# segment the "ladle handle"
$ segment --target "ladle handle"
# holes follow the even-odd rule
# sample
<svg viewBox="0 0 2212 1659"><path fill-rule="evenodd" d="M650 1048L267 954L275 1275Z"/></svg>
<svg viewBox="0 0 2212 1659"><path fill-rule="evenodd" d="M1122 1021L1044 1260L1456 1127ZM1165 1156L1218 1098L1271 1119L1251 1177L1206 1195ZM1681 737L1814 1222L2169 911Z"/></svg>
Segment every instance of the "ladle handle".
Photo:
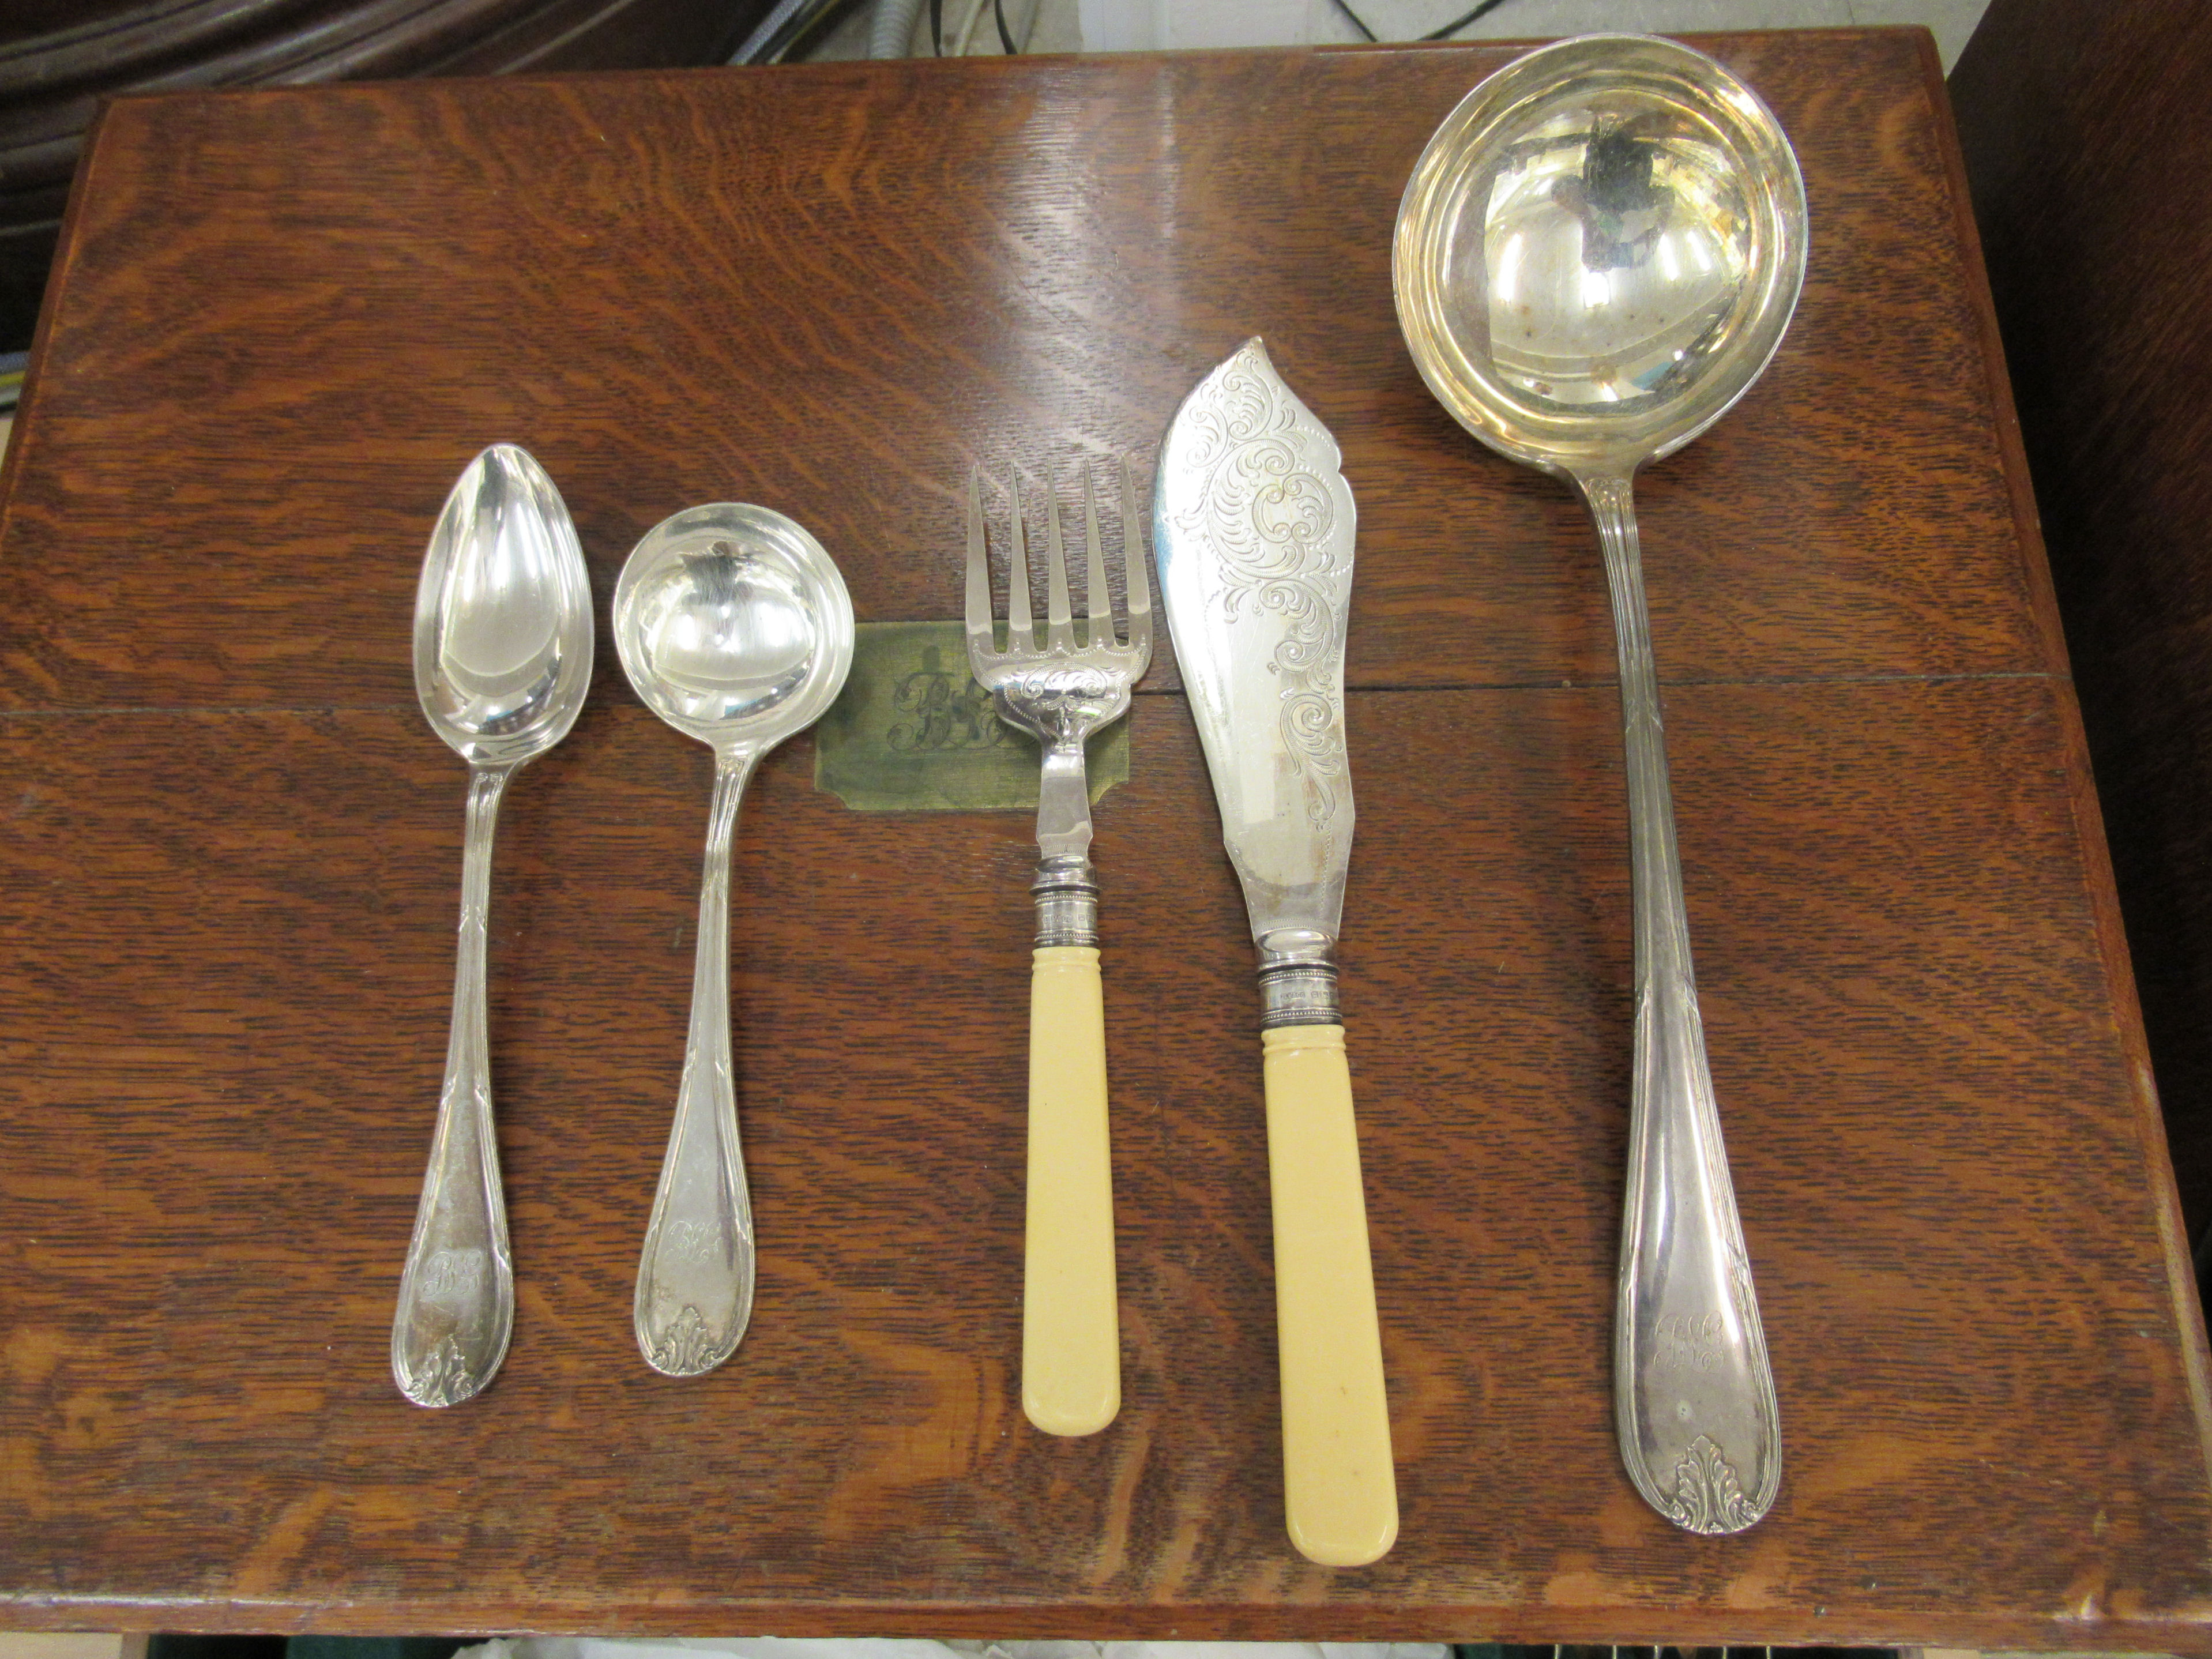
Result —
<svg viewBox="0 0 2212 1659"><path fill-rule="evenodd" d="M447 1065L429 1162L398 1295L390 1351L394 1381L405 1398L424 1407L445 1407L469 1399L491 1381L507 1350L513 1323L513 1279L492 1109L486 1013L486 975L490 868L497 811L512 767L476 767L470 775L455 985Z"/></svg>
<svg viewBox="0 0 2212 1659"><path fill-rule="evenodd" d="M1603 548L1616 633L1625 736L1632 854L1635 998L1630 1133L1615 1337L1615 1395L1618 1432L1626 1469L1644 1498L1678 1525L1701 1534L1735 1533L1755 1523L1771 1506L1781 1476L1778 1409L1708 1067L1692 969L1661 712L1628 477L1581 480Z"/></svg>
<svg viewBox="0 0 2212 1659"><path fill-rule="evenodd" d="M722 1364L733 1352L749 1322L755 1287L755 1249L750 1200L740 1151L732 1065L728 990L728 939L731 854L738 806L755 757L727 751L718 756L701 894L690 1028L675 1117L641 1255L634 1304L634 1331L641 1352L654 1370L676 1377L704 1374Z"/></svg>

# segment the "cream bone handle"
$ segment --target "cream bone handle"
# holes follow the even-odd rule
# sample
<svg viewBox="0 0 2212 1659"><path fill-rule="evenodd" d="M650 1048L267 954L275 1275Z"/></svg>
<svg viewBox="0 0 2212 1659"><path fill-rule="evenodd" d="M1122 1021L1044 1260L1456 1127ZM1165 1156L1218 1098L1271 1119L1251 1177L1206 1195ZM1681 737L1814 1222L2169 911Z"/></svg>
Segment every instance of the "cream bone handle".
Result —
<svg viewBox="0 0 2212 1659"><path fill-rule="evenodd" d="M1096 889L1087 860L1063 858L1042 864L1036 885L1039 944L1034 953L1031 994L1022 1383L1024 1415L1041 1431L1061 1436L1091 1435L1113 1421L1121 1404L1117 1289L1102 981L1096 935Z"/></svg>
<svg viewBox="0 0 2212 1659"><path fill-rule="evenodd" d="M1340 1024L1293 1024L1264 1030L1263 1044L1274 1245L1286 1524L1292 1543L1308 1559L1329 1566L1357 1566L1374 1561L1389 1551L1397 1534L1398 1510L1377 1316L1344 1030Z"/></svg>

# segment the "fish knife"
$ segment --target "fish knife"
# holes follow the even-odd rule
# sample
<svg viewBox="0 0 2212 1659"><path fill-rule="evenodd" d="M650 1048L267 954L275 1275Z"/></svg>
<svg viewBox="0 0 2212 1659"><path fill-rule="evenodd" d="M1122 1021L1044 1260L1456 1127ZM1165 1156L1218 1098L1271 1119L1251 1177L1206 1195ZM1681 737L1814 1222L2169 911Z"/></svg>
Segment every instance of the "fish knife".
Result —
<svg viewBox="0 0 2212 1659"><path fill-rule="evenodd" d="M1349 1067L1338 1004L1334 957L1354 821L1345 723L1342 664L1353 565L1355 507L1334 437L1281 380L1256 336L1205 377L1181 405L1164 441L1155 489L1155 548L1165 612L1219 808L1224 842L1244 894L1258 959L1274 1247L1286 1528L1299 1553L1322 1565L1352 1567L1378 1559L1395 1542L1399 1515Z"/></svg>

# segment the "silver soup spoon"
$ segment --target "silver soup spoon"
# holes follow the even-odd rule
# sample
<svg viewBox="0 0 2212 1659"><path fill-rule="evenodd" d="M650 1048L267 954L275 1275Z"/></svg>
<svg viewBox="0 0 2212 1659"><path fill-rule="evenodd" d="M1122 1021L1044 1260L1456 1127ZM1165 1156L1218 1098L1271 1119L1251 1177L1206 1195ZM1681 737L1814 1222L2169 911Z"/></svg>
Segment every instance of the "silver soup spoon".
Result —
<svg viewBox="0 0 2212 1659"><path fill-rule="evenodd" d="M840 574L819 543L787 517L759 507L719 503L682 511L647 533L630 556L617 583L612 620L622 665L641 700L672 726L712 746L717 757L699 916L690 1020L676 1113L642 1253L634 1304L634 1333L651 1366L670 1376L698 1376L722 1364L735 1349L749 1322L756 1275L752 1218L739 1146L731 1047L727 951L731 851L739 800L753 765L768 750L813 723L832 703L849 672L854 641L854 612Z"/></svg>
<svg viewBox="0 0 2212 1659"><path fill-rule="evenodd" d="M392 1341L392 1370L401 1393L416 1404L441 1407L472 1397L491 1380L509 1346L514 1305L512 1271L492 1114L485 986L491 854L498 805L511 775L567 735L584 702L592 666L593 625L586 569L573 522L549 475L521 448L501 444L483 451L460 475L434 529L419 583L414 627L414 672L419 702L433 729L468 763L470 772L456 981L447 1066L430 1159L399 1291Z"/></svg>
<svg viewBox="0 0 2212 1659"><path fill-rule="evenodd" d="M1707 1065L1694 982L1630 485L1636 469L1686 444L1740 398L1778 349L1802 287L1806 250L1805 191L1791 147L1770 112L1744 84L1705 55L1660 38L1601 35L1565 40L1522 57L1478 86L1445 119L1419 161L1402 199L1394 243L1394 284L1402 330L1422 378L1452 416L1491 447L1573 483L1594 513L1604 553L1617 639L1629 788L1636 990L1629 1160L1615 1336L1615 1413L1623 1461L1641 1495L1679 1525L1700 1533L1733 1533L1755 1523L1771 1504L1781 1476L1778 1410Z"/></svg>

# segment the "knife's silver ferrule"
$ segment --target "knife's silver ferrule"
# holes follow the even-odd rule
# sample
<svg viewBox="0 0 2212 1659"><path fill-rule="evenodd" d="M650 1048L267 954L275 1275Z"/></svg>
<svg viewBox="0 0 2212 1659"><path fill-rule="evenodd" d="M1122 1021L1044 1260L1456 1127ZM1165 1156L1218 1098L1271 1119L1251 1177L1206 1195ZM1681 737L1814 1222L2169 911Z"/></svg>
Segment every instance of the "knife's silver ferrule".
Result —
<svg viewBox="0 0 2212 1659"><path fill-rule="evenodd" d="M1258 940L1258 979L1262 998L1262 1030L1289 1026L1340 1024L1334 940L1327 934L1313 929L1284 928L1272 931Z"/></svg>
<svg viewBox="0 0 2212 1659"><path fill-rule="evenodd" d="M1094 867L1087 856L1058 854L1041 860L1031 888L1036 911L1036 945L1040 948L1060 946L1097 947L1097 927L1098 892Z"/></svg>

